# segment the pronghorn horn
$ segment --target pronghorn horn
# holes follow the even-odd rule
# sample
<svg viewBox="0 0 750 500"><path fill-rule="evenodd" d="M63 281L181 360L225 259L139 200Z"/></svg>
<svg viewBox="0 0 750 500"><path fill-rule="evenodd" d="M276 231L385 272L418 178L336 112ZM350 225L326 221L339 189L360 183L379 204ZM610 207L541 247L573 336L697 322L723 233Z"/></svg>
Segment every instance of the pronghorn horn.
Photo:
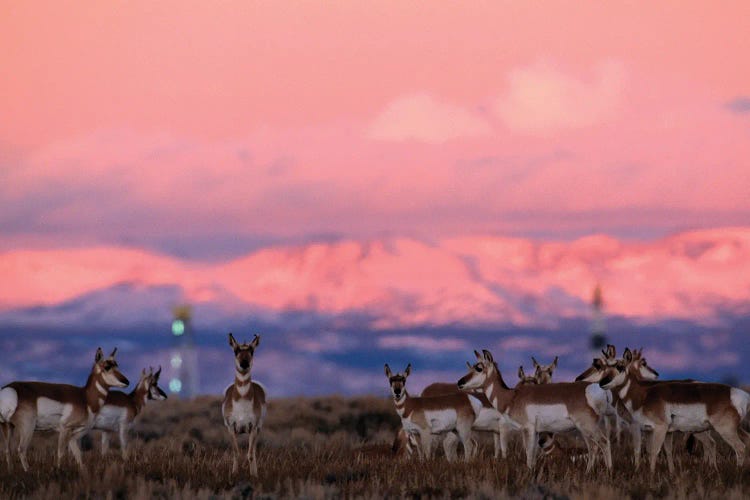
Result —
<svg viewBox="0 0 750 500"><path fill-rule="evenodd" d="M549 365L553 368L556 368L557 366L558 360L558 356L555 356L555 357L551 365Z"/></svg>
<svg viewBox="0 0 750 500"><path fill-rule="evenodd" d="M157 381L160 376L162 369L161 365L159 365L159 367L154 376Z"/></svg>
<svg viewBox="0 0 750 500"><path fill-rule="evenodd" d="M482 357L478 351L476 350L474 350L474 353L477 359L477 360L482 361Z"/></svg>
<svg viewBox="0 0 750 500"><path fill-rule="evenodd" d="M540 367L540 366L536 359L532 356L531 358L534 366L536 368Z"/></svg>
<svg viewBox="0 0 750 500"><path fill-rule="evenodd" d="M99 347L96 352L95 357L95 362L99 362L103 357L103 352L101 348L102 347Z"/></svg>
<svg viewBox="0 0 750 500"><path fill-rule="evenodd" d="M143 368L142 371L142 376L146 376L147 374L147 372L145 368Z"/></svg>
<svg viewBox="0 0 750 500"><path fill-rule="evenodd" d="M466 364L469 369L472 369L472 366L470 362L468 361L466 361Z"/></svg>
<svg viewBox="0 0 750 500"><path fill-rule="evenodd" d="M116 346L110 355L110 358L114 358L117 352L117 348Z"/></svg>
<svg viewBox="0 0 750 500"><path fill-rule="evenodd" d="M525 378L525 373L523 367L524 366L519 366L518 373L518 378L522 380Z"/></svg>

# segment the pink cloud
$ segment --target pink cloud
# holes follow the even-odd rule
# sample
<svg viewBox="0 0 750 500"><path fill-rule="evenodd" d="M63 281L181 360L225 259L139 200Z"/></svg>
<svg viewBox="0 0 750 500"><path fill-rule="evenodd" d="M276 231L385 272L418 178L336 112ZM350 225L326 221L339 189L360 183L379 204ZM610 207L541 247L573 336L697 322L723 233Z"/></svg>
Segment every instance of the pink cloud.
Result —
<svg viewBox="0 0 750 500"><path fill-rule="evenodd" d="M622 94L625 89L625 71L621 62L607 61L596 65L590 78L582 79L568 75L547 62L540 62L530 66L513 69L508 76L508 85L506 93L494 101L494 110L500 116L507 127L516 131L531 133L539 132L548 133L563 129L588 127L614 117L622 103Z"/></svg>
<svg viewBox="0 0 750 500"><path fill-rule="evenodd" d="M427 94L415 94L397 99L392 102L375 118L368 131L368 136L375 140L398 141L413 140L431 143L439 143L454 139L489 135L492 131L489 124L481 115L458 106L442 102Z"/></svg>

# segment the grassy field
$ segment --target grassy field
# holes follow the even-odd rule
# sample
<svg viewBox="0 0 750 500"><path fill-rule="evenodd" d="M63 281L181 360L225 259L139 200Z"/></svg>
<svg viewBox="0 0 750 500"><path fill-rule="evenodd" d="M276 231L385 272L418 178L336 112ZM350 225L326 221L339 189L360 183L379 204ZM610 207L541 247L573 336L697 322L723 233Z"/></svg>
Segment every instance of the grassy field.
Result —
<svg viewBox="0 0 750 500"><path fill-rule="evenodd" d="M745 498L750 496L750 468L737 469L726 447L721 445L718 472L703 464L699 453L690 456L683 445L676 446L677 473L671 477L662 458L653 481L644 468L636 472L631 463L629 446L614 446L615 472L608 474L599 460L594 472L586 476L583 463L573 463L565 452L542 459L534 472L527 471L518 441L513 443L509 460L493 460L491 440L480 435L482 447L478 458L468 463L448 464L441 456L429 462L394 459L390 447L399 422L390 399L370 397L346 398L337 397L272 400L259 448L259 479L249 478L246 468L232 476L228 436L222 424L218 398L203 397L191 402L174 400L150 404L131 433L131 455L125 463L116 448L105 458L100 457L97 433L83 443L89 478L82 478L70 457L59 470L54 465L54 434L36 434L30 455L32 470L25 474L16 460L10 470L4 460L0 464L0 498L251 498L302 497L311 498L352 497L407 497L640 498Z"/></svg>

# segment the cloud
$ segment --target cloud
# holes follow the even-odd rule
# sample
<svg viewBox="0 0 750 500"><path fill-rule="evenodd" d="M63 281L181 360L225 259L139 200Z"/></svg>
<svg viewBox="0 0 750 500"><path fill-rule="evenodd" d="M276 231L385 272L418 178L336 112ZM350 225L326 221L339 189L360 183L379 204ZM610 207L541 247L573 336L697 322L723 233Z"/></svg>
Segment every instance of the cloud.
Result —
<svg viewBox="0 0 750 500"><path fill-rule="evenodd" d="M467 342L461 339L447 338L440 339L428 337L423 337L412 335L400 335L396 336L384 336L378 340L378 347L385 349L398 349L409 348L417 350L434 351L464 351L469 349Z"/></svg>
<svg viewBox="0 0 750 500"><path fill-rule="evenodd" d="M368 136L373 139L385 141L405 141L412 140L429 143L438 143L455 139L490 135L491 127L484 117L479 114L458 106L440 101L427 94L421 93L399 98L389 104L375 119L370 126Z"/></svg>
<svg viewBox="0 0 750 500"><path fill-rule="evenodd" d="M737 114L746 114L750 113L750 97L746 96L739 96L725 103L725 107L730 111Z"/></svg>
<svg viewBox="0 0 750 500"><path fill-rule="evenodd" d="M613 116L620 104L625 78L625 72L621 63L608 61L599 64L594 70L592 79L581 79L563 72L548 63L542 62L526 67L515 69L509 72L507 92L493 102L493 110L511 130L527 133L534 133L587 127L601 122Z"/></svg>

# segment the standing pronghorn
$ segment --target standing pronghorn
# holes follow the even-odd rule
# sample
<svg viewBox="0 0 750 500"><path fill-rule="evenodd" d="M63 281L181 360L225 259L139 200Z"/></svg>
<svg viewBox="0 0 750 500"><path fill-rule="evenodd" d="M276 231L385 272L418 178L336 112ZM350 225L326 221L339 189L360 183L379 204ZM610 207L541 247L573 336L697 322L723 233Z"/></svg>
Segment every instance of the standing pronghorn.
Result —
<svg viewBox="0 0 750 500"><path fill-rule="evenodd" d="M29 467L26 452L35 430L58 430L57 465L61 465L66 445L82 471L84 470L78 439L92 427L95 417L103 406L110 387L126 387L130 382L119 370L115 359L116 349L106 359L100 347L96 352L95 361L85 386L81 387L71 385L39 382L13 382L0 389L0 420L5 430L7 440L6 451L10 466L10 442L14 429L18 434L18 452L23 469L28 471Z"/></svg>
<svg viewBox="0 0 750 500"><path fill-rule="evenodd" d="M641 452L642 434L641 425L632 419L617 391L611 391L617 426L619 430L621 420L627 424L632 440L635 468L639 468ZM608 369L615 366L619 361L616 356L616 347L608 344L607 351L602 351L603 357L595 358L591 366L575 379L576 381L599 382L604 376ZM642 355L642 349L631 351L631 361L633 373L643 385L657 385L672 382L696 382L692 380L656 380L659 373L650 366ZM692 437L702 443L704 451L704 460L716 469L716 444L708 431L704 432L691 433ZM665 437L664 450L667 460L668 468L670 472L674 470L674 466L672 454L672 432Z"/></svg>
<svg viewBox="0 0 750 500"><path fill-rule="evenodd" d="M266 412L266 394L262 385L251 380L251 371L254 353L261 338L256 334L250 343L239 344L229 332L229 344L232 348L235 356L235 379L233 384L227 387L222 405L222 413L225 424L229 431L233 446L233 458L232 473L237 473L240 450L237 440L237 435L245 433L249 435L248 446L248 458L251 474L257 477L257 441Z"/></svg>
<svg viewBox="0 0 750 500"><path fill-rule="evenodd" d="M153 367L147 372L144 368L138 383L133 391L128 394L120 391L110 391L107 395L104 406L100 410L95 419L93 429L101 431L101 451L103 455L107 453L109 448L110 433L118 432L122 457L127 460L127 431L145 406L148 400L164 400L168 397L158 385L161 370L161 366L154 374Z"/></svg>
<svg viewBox="0 0 750 500"><path fill-rule="evenodd" d="M558 362L558 358L556 355L554 359L551 364L545 365L540 365L533 356L531 359L535 370L534 374L534 378L537 384L547 384L552 382L552 377L553 373L557 366Z"/></svg>
<svg viewBox="0 0 750 500"><path fill-rule="evenodd" d="M743 464L746 447L750 441L750 436L740 426L750 407L750 393L723 384L694 382L673 382L651 383L641 381L638 372L642 365L634 362L632 352L626 348L622 359L607 369L598 385L616 393L635 424L651 432L647 448L649 456L651 473L655 473L656 459L668 433L672 431L701 432L713 429L734 449L738 467Z"/></svg>
<svg viewBox="0 0 750 500"><path fill-rule="evenodd" d="M481 390L500 413L506 415L515 426L522 430L528 468L534 467L538 433L543 432L560 432L577 429L581 432L589 451L588 471L592 469L595 458L595 447L599 448L603 453L606 466L611 469L612 463L609 439L599 427L599 421L609 404L607 393L596 384L578 383L530 384L511 389L505 383L491 353L485 349L482 354L475 351L477 362L466 375L458 381L458 387L464 391Z"/></svg>
<svg viewBox="0 0 750 500"><path fill-rule="evenodd" d="M432 435L444 434L450 432L456 432L464 448L464 459L468 461L473 456L474 444L471 436L472 426L476 418L475 411L467 397L462 394L451 394L429 397L410 397L405 387L407 378L411 371L410 363L403 373L393 374L386 363L384 367L385 374L388 379L396 410L401 419L403 428L407 434L419 436L419 449L421 458L431 458L432 452ZM446 456L449 460L453 458L452 454L446 448Z"/></svg>

